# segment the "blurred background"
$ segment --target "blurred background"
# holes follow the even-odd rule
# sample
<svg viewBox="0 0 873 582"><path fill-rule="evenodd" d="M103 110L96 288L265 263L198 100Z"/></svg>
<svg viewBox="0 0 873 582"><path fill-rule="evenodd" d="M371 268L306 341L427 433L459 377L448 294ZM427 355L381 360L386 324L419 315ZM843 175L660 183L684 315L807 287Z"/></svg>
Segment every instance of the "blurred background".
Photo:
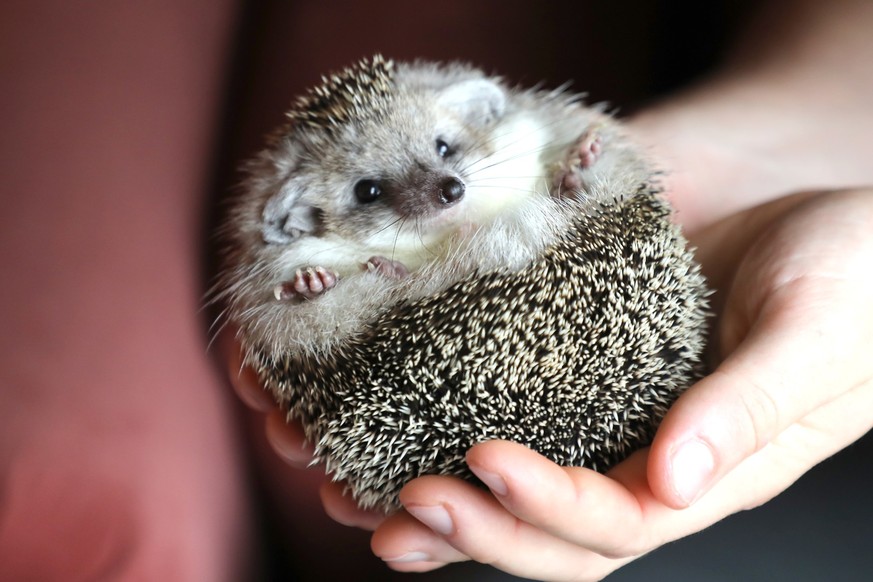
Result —
<svg viewBox="0 0 873 582"><path fill-rule="evenodd" d="M759 3L750 1L634 0L593 1L445 0L441 2L314 0L83 2L11 0L0 7L0 108L4 129L0 134L0 521L0 580L115 579L121 565L141 558L143 579L384 580L413 578L392 574L369 551L368 534L337 525L324 516L315 490L321 476L292 469L278 461L263 439L263 419L245 411L232 395L217 351L207 351L209 314L199 308L215 266L210 240L225 198L240 179L239 165L257 150L295 96L327 74L377 52L394 59L463 60L523 85L570 86L625 116L715 70ZM869 436L821 465L765 507L731 517L704 532L658 550L609 577L613 581L865 580L873 570L873 507L869 493L873 439ZM420 580L511 580L487 567L466 564L415 577ZM149 564L175 550L181 561L168 573ZM263 564L240 572L221 570L222 563ZM182 563L196 555L190 572L211 573L194 579Z"/></svg>

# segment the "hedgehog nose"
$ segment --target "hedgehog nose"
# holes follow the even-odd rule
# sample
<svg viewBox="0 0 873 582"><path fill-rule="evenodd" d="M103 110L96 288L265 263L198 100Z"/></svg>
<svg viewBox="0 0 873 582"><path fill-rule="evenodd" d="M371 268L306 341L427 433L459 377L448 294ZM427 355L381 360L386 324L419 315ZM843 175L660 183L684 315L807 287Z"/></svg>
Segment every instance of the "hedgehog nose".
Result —
<svg viewBox="0 0 873 582"><path fill-rule="evenodd" d="M446 205L452 205L463 197L465 192L465 186L459 179L452 177L442 181L439 186L439 197L441 202Z"/></svg>

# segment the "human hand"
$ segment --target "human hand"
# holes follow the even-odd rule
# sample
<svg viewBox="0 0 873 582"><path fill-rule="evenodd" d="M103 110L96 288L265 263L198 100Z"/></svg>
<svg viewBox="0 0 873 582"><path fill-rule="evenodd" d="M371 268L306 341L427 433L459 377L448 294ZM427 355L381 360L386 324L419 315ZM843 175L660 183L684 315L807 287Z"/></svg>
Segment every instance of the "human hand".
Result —
<svg viewBox="0 0 873 582"><path fill-rule="evenodd" d="M426 477L409 484L400 497L408 509L386 520L378 513L361 511L343 494L341 485L324 483L321 496L328 513L341 523L376 530L372 549L398 570L422 570L469 558L491 563L517 574L546 579L599 578L647 550L700 529L736 511L763 503L816 463L857 438L870 427L871 418L856 413L872 410L871 367L864 356L873 344L869 265L873 256L873 192L849 192L792 197L740 214L701 232L695 241L708 276L722 292L717 340L722 361L716 372L688 391L666 417L651 450L638 453L604 476L583 469L558 467L524 447L504 442L485 443L471 450L467 460L495 495L448 477ZM244 401L267 415L267 436L282 459L301 467L312 459L299 425L289 425L247 369L234 382ZM680 473L683 458L711 471ZM712 451L712 464L693 455ZM681 443L692 443L690 456L681 454ZM240 371L238 359L231 364L232 371ZM436 532L413 517L432 524Z"/></svg>
<svg viewBox="0 0 873 582"><path fill-rule="evenodd" d="M373 551L397 570L427 570L449 562L474 559L522 576L553 580L597 579L653 548L701 529L737 511L757 506L778 494L812 466L862 436L873 423L873 364L869 357L873 343L873 277L873 190L799 196L739 214L703 232L697 241L705 267L724 295L717 328L718 368L679 399L664 420L650 449L638 452L604 476L585 469L559 467L522 446L497 440L474 447L467 456L470 467L491 489L490 493L455 478L431 476L414 480L400 494L406 510L380 523L372 542ZM328 496L328 507L348 522L357 520L355 506ZM749 224L764 234L750 237Z"/></svg>

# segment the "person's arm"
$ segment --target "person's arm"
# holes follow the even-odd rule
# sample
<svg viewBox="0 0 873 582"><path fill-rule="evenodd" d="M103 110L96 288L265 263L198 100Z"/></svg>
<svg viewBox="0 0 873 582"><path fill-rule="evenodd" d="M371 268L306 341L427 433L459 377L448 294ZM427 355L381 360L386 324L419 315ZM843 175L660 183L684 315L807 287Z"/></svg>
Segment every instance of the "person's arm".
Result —
<svg viewBox="0 0 873 582"><path fill-rule="evenodd" d="M873 115L869 109L873 93L873 41L869 32L873 23L873 4L864 0L823 3L812 0L782 0L770 3L740 39L725 66L696 85L651 106L631 120L631 128L651 149L652 154L665 169L671 198L679 210L679 220L692 232L735 212L795 191L861 186L873 182L873 166L869 162L873 132Z"/></svg>

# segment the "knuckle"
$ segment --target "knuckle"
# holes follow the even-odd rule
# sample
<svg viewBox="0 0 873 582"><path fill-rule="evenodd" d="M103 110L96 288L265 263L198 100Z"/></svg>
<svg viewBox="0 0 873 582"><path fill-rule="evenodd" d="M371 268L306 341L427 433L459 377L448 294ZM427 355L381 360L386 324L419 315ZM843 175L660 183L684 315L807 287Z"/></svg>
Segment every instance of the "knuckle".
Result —
<svg viewBox="0 0 873 582"><path fill-rule="evenodd" d="M501 542L490 536L480 535L466 528L461 528L454 533L449 541L455 548L477 562L501 569L511 568L518 556L514 550L523 545L520 540L520 530L523 526L520 520L514 519L509 531L505 535Z"/></svg>
<svg viewBox="0 0 873 582"><path fill-rule="evenodd" d="M741 378L742 387L738 394L738 401L747 425L744 434L751 435L751 445L754 451L760 450L768 443L781 425L779 404L768 389L753 378L747 376Z"/></svg>
<svg viewBox="0 0 873 582"><path fill-rule="evenodd" d="M643 539L633 538L614 543L611 547L597 552L602 556L611 560L625 560L637 557L652 549Z"/></svg>

